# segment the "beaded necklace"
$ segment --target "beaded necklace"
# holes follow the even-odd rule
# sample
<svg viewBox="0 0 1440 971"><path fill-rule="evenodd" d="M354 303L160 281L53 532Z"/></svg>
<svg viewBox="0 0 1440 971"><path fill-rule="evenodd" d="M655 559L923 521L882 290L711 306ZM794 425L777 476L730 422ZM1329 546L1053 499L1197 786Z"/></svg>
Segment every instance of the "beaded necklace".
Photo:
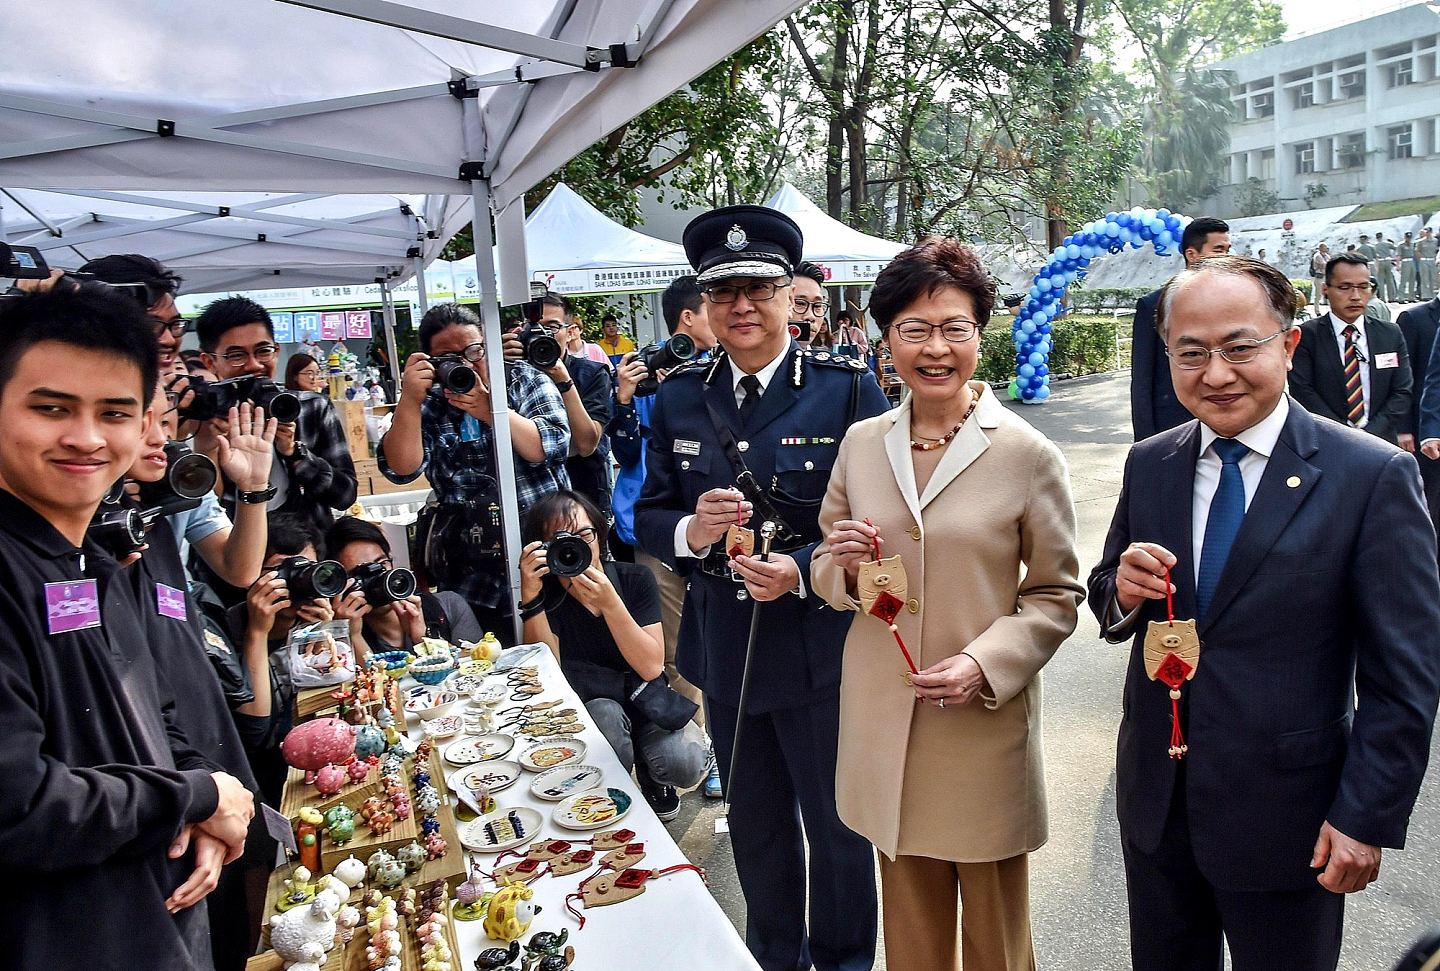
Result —
<svg viewBox="0 0 1440 971"><path fill-rule="evenodd" d="M979 395L975 395L969 407L958 423L945 435L940 439L932 441L917 441L912 437L910 441L910 446L913 450L922 451L929 451L941 448L949 444L959 432L974 411L977 404Z"/></svg>

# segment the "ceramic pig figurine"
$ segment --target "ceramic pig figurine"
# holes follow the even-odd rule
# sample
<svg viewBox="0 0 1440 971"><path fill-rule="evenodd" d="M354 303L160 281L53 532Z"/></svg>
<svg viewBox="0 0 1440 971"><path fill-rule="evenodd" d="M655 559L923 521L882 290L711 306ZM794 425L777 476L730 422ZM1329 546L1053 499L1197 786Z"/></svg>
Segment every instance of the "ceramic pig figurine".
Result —
<svg viewBox="0 0 1440 971"><path fill-rule="evenodd" d="M413 841L398 850L396 855L399 862L403 864L407 870L412 873L419 871L425 863L427 858L426 849L419 843Z"/></svg>
<svg viewBox="0 0 1440 971"><path fill-rule="evenodd" d="M327 764L318 770L315 775L314 784L320 795L326 797L337 794L345 785L347 778L347 774L344 768L333 764Z"/></svg>
<svg viewBox="0 0 1440 971"><path fill-rule="evenodd" d="M340 902L334 893L327 890L318 894L311 905L271 917L269 938L271 946L287 964L309 961L319 964L333 944L336 934L336 918L340 908Z"/></svg>

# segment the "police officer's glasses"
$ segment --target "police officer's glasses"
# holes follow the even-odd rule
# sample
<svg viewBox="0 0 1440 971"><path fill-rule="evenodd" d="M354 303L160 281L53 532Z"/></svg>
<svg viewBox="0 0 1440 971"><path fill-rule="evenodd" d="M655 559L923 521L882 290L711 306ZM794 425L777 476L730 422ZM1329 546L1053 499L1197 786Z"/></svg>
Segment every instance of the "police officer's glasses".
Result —
<svg viewBox="0 0 1440 971"><path fill-rule="evenodd" d="M751 283L743 287L728 285L720 285L707 288L704 292L709 301L716 304L725 304L734 303L742 293L751 302L765 301L773 298L778 289L791 286L791 284L766 281Z"/></svg>
<svg viewBox="0 0 1440 971"><path fill-rule="evenodd" d="M932 333L938 330L947 342L962 343L973 339L977 332L976 322L962 319L949 320L936 324L916 319L908 319L895 324L892 329L900 340L910 343L922 343L929 340Z"/></svg>
<svg viewBox="0 0 1440 971"><path fill-rule="evenodd" d="M812 301L802 297L794 297L792 301L794 309L800 315L812 315L816 317L823 317L828 313L829 303L823 300L816 300Z"/></svg>
<svg viewBox="0 0 1440 971"><path fill-rule="evenodd" d="M1217 353L1229 363L1237 365L1248 364L1256 359L1264 346L1287 332L1283 330L1266 338L1257 340L1245 339L1233 341L1216 348L1207 348L1191 345L1178 349L1166 348L1166 353L1179 368L1188 370L1199 369L1208 366L1212 355Z"/></svg>

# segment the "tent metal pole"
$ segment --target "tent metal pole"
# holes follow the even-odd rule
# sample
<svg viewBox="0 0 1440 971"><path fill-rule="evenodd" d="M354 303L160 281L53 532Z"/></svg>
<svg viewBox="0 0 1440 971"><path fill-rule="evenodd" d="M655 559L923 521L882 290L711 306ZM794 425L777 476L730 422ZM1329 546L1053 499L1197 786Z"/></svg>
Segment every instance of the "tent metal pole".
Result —
<svg viewBox="0 0 1440 971"><path fill-rule="evenodd" d="M417 256L412 259L417 287L417 298L416 302L422 315L428 311L429 305L424 261L422 256Z"/></svg>
<svg viewBox="0 0 1440 971"><path fill-rule="evenodd" d="M401 370L396 342L396 316L393 299L388 280L380 283L382 300L382 311L386 333L386 343L394 386L397 396L400 388L400 378Z"/></svg>

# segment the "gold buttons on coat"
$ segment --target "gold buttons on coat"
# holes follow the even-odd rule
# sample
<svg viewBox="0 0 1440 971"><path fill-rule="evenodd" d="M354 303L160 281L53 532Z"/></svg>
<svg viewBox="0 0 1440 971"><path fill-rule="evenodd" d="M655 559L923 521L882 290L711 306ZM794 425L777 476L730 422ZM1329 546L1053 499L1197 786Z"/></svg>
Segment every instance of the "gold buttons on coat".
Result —
<svg viewBox="0 0 1440 971"><path fill-rule="evenodd" d="M1287 486L1290 488L1298 488L1301 484L1301 479L1297 476L1292 476L1287 479Z"/></svg>
<svg viewBox="0 0 1440 971"><path fill-rule="evenodd" d="M913 540L919 541L921 537L921 528L918 524L913 526L908 530L909 534Z"/></svg>
<svg viewBox="0 0 1440 971"><path fill-rule="evenodd" d="M907 602L907 609L913 614L918 613L920 606L918 599L912 598Z"/></svg>

